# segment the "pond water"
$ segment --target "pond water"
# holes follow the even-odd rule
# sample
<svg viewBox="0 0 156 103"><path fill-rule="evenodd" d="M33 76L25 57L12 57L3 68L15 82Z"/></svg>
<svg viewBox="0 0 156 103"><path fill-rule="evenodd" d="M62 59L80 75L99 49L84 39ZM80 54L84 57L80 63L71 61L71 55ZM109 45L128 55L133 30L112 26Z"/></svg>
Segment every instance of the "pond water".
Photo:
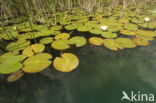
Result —
<svg viewBox="0 0 156 103"><path fill-rule="evenodd" d="M90 45L89 44L81 48L71 51L78 56L80 60L80 64L77 69L69 73L61 73L56 71L52 68L47 69L43 72L31 75L26 75L16 82L12 83L0 83L0 103L121 103L122 91L129 93L133 91L137 93L139 91L142 93L152 94L156 94L156 52L156 41L153 41L150 46L146 47L139 47L132 49L125 49L117 52L111 51L103 47ZM126 99L123 103L130 103ZM144 102L139 102L142 103Z"/></svg>

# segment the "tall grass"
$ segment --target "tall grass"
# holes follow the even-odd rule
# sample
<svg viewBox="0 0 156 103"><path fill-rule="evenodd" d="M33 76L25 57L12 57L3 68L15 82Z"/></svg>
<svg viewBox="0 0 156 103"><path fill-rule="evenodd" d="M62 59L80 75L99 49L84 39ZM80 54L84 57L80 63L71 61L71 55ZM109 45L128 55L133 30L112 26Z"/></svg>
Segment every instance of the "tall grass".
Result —
<svg viewBox="0 0 156 103"><path fill-rule="evenodd" d="M2 22L2 19L9 20L9 18L13 18L23 16L27 16L31 22L32 20L37 20L43 22L43 24L46 20L47 22L48 16L55 16L57 11L60 11L71 10L75 7L77 7L86 12L91 13L98 12L103 13L107 7L111 13L111 10L119 5L122 5L124 9L130 6L134 6L136 8L136 12L140 12L142 10L146 9L148 5L154 4L155 0L0 0L0 18Z"/></svg>

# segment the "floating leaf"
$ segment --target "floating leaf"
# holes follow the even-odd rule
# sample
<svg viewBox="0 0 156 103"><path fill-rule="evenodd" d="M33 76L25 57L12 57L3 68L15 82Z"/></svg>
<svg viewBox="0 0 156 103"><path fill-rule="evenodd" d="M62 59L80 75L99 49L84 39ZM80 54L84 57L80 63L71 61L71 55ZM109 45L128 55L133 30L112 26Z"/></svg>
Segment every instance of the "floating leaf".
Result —
<svg viewBox="0 0 156 103"><path fill-rule="evenodd" d="M22 55L29 57L33 56L34 54L33 50L32 50L31 46L26 47L22 52Z"/></svg>
<svg viewBox="0 0 156 103"><path fill-rule="evenodd" d="M18 80L24 75L23 71L19 70L20 71L15 72L8 76L7 81L8 82L14 82Z"/></svg>
<svg viewBox="0 0 156 103"><path fill-rule="evenodd" d="M49 44L53 42L53 37L45 37L47 38L43 38L40 40L40 44Z"/></svg>
<svg viewBox="0 0 156 103"><path fill-rule="evenodd" d="M149 41L146 39L138 38L134 38L133 41L134 42L138 45L143 46L148 46L149 45Z"/></svg>
<svg viewBox="0 0 156 103"><path fill-rule="evenodd" d="M76 47L80 47L85 45L87 41L86 40L84 37L80 36L77 36L73 37L69 40L70 44L76 44Z"/></svg>
<svg viewBox="0 0 156 103"><path fill-rule="evenodd" d="M111 50L117 51L119 49L117 48L123 49L123 47L122 47L118 44L116 43L114 39L104 39L103 43L105 47L106 47Z"/></svg>
<svg viewBox="0 0 156 103"><path fill-rule="evenodd" d="M120 33L126 35L135 35L137 34L133 31L127 30L120 30Z"/></svg>
<svg viewBox="0 0 156 103"><path fill-rule="evenodd" d="M63 40L58 40L54 41L51 45L54 49L59 50L64 50L70 48L69 43L69 41L67 40L65 40L61 39Z"/></svg>
<svg viewBox="0 0 156 103"><path fill-rule="evenodd" d="M121 46L121 47L128 48L132 48L136 47L136 45L131 39L127 38L117 38L116 37L115 42Z"/></svg>
<svg viewBox="0 0 156 103"><path fill-rule="evenodd" d="M41 53L36 55L35 55L25 60L23 64L24 64L24 67L22 69L24 72L29 73L34 73L39 72L47 68L51 63L52 62L48 59L51 59L53 57L49 54L45 53Z"/></svg>
<svg viewBox="0 0 156 103"><path fill-rule="evenodd" d="M26 41L20 40L16 42L13 42L7 45L6 49L10 51L16 50L16 51L24 49L24 48L30 44L30 41Z"/></svg>
<svg viewBox="0 0 156 103"><path fill-rule="evenodd" d="M86 32L92 29L91 27L85 26L81 26L76 29L81 32Z"/></svg>
<svg viewBox="0 0 156 103"><path fill-rule="evenodd" d="M156 32L148 31L143 30L139 30L135 32L137 33L135 34L147 37L155 37L156 36Z"/></svg>
<svg viewBox="0 0 156 103"><path fill-rule="evenodd" d="M32 50L36 53L40 53L44 51L45 47L45 45L41 44L34 44L32 45L31 46Z"/></svg>
<svg viewBox="0 0 156 103"><path fill-rule="evenodd" d="M138 30L138 26L134 24L128 23L124 25L124 28L128 30L134 30L134 31Z"/></svg>
<svg viewBox="0 0 156 103"><path fill-rule="evenodd" d="M68 39L70 36L70 34L66 33L62 33L55 36L56 41L57 40L60 39Z"/></svg>
<svg viewBox="0 0 156 103"><path fill-rule="evenodd" d="M104 32L103 31L102 36L106 38L111 38L109 39L117 37L117 34L116 33L108 32Z"/></svg>
<svg viewBox="0 0 156 103"><path fill-rule="evenodd" d="M96 35L101 34L104 32L100 29L92 29L88 31L93 34L98 34Z"/></svg>
<svg viewBox="0 0 156 103"><path fill-rule="evenodd" d="M26 57L22 55L14 55L12 56L11 56L5 59L5 60L0 63L0 74L9 74L17 71L22 68L23 65L19 62L22 61L26 58Z"/></svg>
<svg viewBox="0 0 156 103"><path fill-rule="evenodd" d="M61 72L70 72L75 69L76 69L79 63L79 60L77 56L71 53L65 53L60 55L62 56L60 57L56 57L54 60L53 65L55 68L57 70Z"/></svg>
<svg viewBox="0 0 156 103"><path fill-rule="evenodd" d="M91 37L89 40L90 43L94 45L102 45L103 41L103 39L98 37Z"/></svg>

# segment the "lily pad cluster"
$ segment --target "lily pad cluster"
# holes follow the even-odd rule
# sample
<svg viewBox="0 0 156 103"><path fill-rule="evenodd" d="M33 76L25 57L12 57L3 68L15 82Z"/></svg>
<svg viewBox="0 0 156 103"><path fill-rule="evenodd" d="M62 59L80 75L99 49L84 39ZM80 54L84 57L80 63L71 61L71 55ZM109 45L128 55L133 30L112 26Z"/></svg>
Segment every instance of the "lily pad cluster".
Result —
<svg viewBox="0 0 156 103"><path fill-rule="evenodd" d="M49 22L48 20L44 22L44 25L39 25L34 22L31 23L31 27L29 21L24 21L21 23L17 23L11 26L7 26L4 28L0 28L0 38L7 43L5 49L7 52L0 56L0 74L9 75L7 81L9 82L13 82L17 80L22 77L26 73L37 73L42 71L50 67L52 67L61 72L70 72L74 70L78 67L79 63L78 57L74 54L67 52L66 54L66 50L70 48L79 48L85 46L88 42L92 45L99 46L103 46L110 50L115 51L122 50L128 48L134 48L138 46L148 46L151 40L153 40L156 35L156 18L153 14L150 20L144 20L149 16L151 12L146 11L140 15L133 13L133 9L126 9L123 13L121 8L112 9L112 13L98 13L90 14L82 11L78 9L73 9L76 11L57 12L55 19L53 17L49 17ZM52 53L61 55L56 57L56 56Z"/></svg>

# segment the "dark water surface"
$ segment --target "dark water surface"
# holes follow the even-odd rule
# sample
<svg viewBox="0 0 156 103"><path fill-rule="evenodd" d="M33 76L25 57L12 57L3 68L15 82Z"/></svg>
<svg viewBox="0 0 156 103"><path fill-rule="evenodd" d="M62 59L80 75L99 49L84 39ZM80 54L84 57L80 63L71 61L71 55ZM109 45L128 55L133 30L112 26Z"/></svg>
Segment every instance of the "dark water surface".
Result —
<svg viewBox="0 0 156 103"><path fill-rule="evenodd" d="M89 45L86 46L73 51L80 59L80 64L78 68L74 71L69 73L60 73L56 71L52 68L50 68L42 72L42 73L26 75L18 81L14 83L0 83L0 103L136 103L134 102L129 102L125 100L121 102L122 92L123 91L127 92L129 95L131 91L137 92L140 91L141 93L152 94L156 95L156 41L153 41L150 46L146 47L139 47L132 49L127 49L116 52L110 51L104 47L100 47ZM150 102L136 102L139 103L150 103ZM154 102L152 103L156 103L156 97Z"/></svg>

